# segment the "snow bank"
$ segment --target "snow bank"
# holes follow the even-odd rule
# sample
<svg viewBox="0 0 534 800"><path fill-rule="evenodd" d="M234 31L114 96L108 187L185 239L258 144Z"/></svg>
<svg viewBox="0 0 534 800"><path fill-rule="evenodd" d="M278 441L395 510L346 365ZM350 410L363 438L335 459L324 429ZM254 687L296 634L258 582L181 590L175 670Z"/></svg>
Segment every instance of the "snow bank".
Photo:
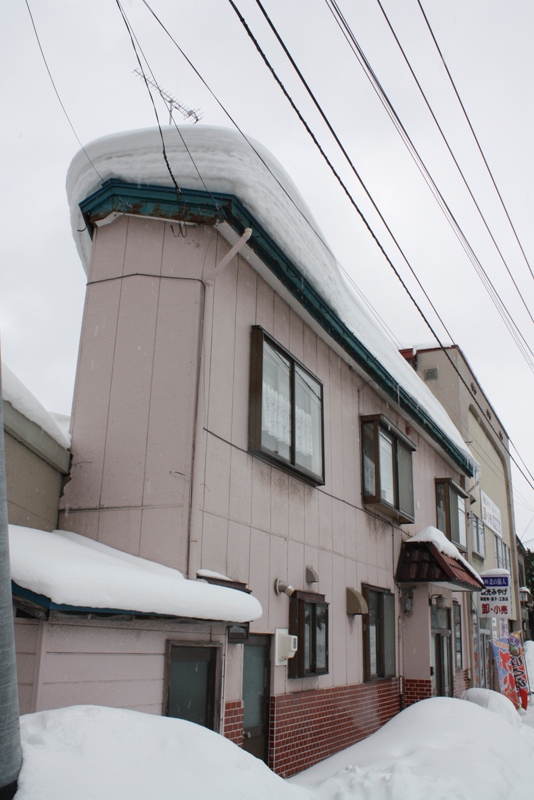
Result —
<svg viewBox="0 0 534 800"><path fill-rule="evenodd" d="M428 526L408 539L409 542L428 542L434 544L439 551L461 563L474 577L482 583L483 582L480 576L461 554L454 544L438 529L433 526Z"/></svg>
<svg viewBox="0 0 534 800"><path fill-rule="evenodd" d="M22 587L49 598L55 603L84 608L112 609L198 619L216 620L242 623L262 617L262 609L257 599L246 593L200 581L186 580L180 571L117 550L72 532L58 531L51 533L34 529L9 525L9 542L12 580Z"/></svg>
<svg viewBox="0 0 534 800"><path fill-rule="evenodd" d="M462 696L462 699L476 704L486 709L491 712L501 716L514 727L519 728L521 724L519 715L513 703L505 696L497 692L488 689L478 688L472 688L465 691Z"/></svg>
<svg viewBox="0 0 534 800"><path fill-rule="evenodd" d="M389 372L393 377L429 415L476 469L477 465L458 431L442 406L401 355L389 337L358 299L328 248L310 211L291 179L276 159L257 141L249 139L253 147L235 130L201 125L180 127L180 134L172 127L163 129L167 155L178 185L184 188L232 193L240 199L348 327ZM146 129L107 136L86 145L86 151L104 181L110 178L118 178L131 183L171 186L170 178L163 159L160 135L158 129ZM91 243L78 204L99 188L101 180L81 150L74 158L67 175L67 191L71 212L72 231L86 272L90 261Z"/></svg>
<svg viewBox="0 0 534 800"><path fill-rule="evenodd" d="M412 705L363 742L357 744L290 779L291 783L311 788L319 800L432 800L523 800L532 796L532 771L534 767L534 730L524 724L517 728L502 717L473 703L449 698L432 698Z"/></svg>
<svg viewBox="0 0 534 800"><path fill-rule="evenodd" d="M530 640L526 640L523 645L524 649L525 660L527 672L530 688L530 692L534 694L534 641Z"/></svg>
<svg viewBox="0 0 534 800"><path fill-rule="evenodd" d="M2 397L24 416L36 424L62 446L66 448L70 448L70 436L63 431L57 423L12 371L8 368L6 364L2 362Z"/></svg>
<svg viewBox="0 0 534 800"><path fill-rule="evenodd" d="M26 715L21 718L21 733L23 749L23 763L16 800L163 800L313 800L313 796L306 790L289 785L273 773L260 761L221 736L205 728L182 720L145 714L133 711L92 706L76 706Z"/></svg>

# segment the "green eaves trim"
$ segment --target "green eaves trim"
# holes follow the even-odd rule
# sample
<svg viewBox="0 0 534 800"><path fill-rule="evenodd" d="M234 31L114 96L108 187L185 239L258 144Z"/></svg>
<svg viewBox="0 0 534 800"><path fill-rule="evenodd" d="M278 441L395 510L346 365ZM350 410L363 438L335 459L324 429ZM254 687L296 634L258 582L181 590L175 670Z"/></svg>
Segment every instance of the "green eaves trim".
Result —
<svg viewBox="0 0 534 800"><path fill-rule="evenodd" d="M327 305L316 290L236 196L230 194L183 189L180 195L171 187L129 184L117 179L109 179L95 192L79 204L91 235L96 221L103 219L113 212L160 218L172 221L185 221L208 224L225 221L241 236L246 227L252 228L253 233L247 244L317 322L397 405L433 439L465 474L473 476L473 469L468 459L440 428L432 418L390 374L378 360Z"/></svg>

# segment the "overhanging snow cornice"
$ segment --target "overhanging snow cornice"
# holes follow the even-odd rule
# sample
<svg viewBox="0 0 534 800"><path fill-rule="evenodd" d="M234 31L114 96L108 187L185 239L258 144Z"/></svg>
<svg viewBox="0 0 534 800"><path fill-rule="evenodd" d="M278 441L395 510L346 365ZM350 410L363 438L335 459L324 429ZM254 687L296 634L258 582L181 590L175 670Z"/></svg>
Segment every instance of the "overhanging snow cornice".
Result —
<svg viewBox="0 0 534 800"><path fill-rule="evenodd" d="M79 204L91 236L96 223L115 213L158 218L164 220L212 224L225 221L241 236L247 227L252 228L253 233L247 244L275 276L338 345L361 367L391 400L432 438L465 475L473 476L473 469L467 457L441 429L432 418L383 366L380 362L341 320L338 316L324 301L318 292L235 195L222 193L183 189L179 195L174 188L159 186L130 184L117 179L109 179L95 192Z"/></svg>

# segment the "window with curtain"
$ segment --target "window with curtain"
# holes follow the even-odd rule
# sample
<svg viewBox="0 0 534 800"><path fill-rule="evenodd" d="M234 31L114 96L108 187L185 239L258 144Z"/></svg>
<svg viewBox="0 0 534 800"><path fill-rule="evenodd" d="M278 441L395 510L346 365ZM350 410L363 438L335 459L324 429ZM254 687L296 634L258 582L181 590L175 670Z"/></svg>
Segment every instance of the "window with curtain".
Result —
<svg viewBox="0 0 534 800"><path fill-rule="evenodd" d="M295 472L317 485L324 484L323 408L323 388L321 383L299 362L256 325L252 332L250 387L250 409L249 442L251 452L277 464L288 471Z"/></svg>

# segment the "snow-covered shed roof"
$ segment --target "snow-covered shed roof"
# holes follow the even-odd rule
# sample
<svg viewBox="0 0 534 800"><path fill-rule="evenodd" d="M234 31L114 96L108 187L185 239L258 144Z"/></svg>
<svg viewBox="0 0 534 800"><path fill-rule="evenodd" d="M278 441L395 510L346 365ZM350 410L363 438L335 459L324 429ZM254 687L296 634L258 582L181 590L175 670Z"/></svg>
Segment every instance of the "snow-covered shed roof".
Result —
<svg viewBox="0 0 534 800"><path fill-rule="evenodd" d="M473 473L477 465L458 431L442 406L401 355L389 337L359 300L341 271L309 209L291 179L276 159L257 141L244 138L235 130L198 125L163 129L167 158L182 195L176 193L163 158L160 132L156 129L127 132L104 137L89 144L75 156L67 175L67 191L70 205L72 230L86 272L91 254L91 218L128 213L141 213L178 220L180 205L191 215L191 206L200 215L202 202L211 203L212 213L222 221L228 219L226 201L230 198L239 200L239 207L230 224L241 234L246 224L254 230L248 245L262 260L327 332L428 435L440 444L449 457L466 472ZM121 182L126 182L130 200L121 190ZM166 190L167 196L163 202L161 190Z"/></svg>
<svg viewBox="0 0 534 800"><path fill-rule="evenodd" d="M10 369L6 364L2 362L2 398L13 406L22 415L37 425L61 446L67 449L70 445L70 436L60 428L57 422Z"/></svg>
<svg viewBox="0 0 534 800"><path fill-rule="evenodd" d="M9 524L9 540L11 571L15 594L20 593L19 588L52 601L52 607L64 610L120 612L134 614L146 614L242 623L260 618L263 612L259 601L248 593L229 588L211 585L205 582L185 579L180 571L121 551L72 532L57 530L53 533Z"/></svg>

